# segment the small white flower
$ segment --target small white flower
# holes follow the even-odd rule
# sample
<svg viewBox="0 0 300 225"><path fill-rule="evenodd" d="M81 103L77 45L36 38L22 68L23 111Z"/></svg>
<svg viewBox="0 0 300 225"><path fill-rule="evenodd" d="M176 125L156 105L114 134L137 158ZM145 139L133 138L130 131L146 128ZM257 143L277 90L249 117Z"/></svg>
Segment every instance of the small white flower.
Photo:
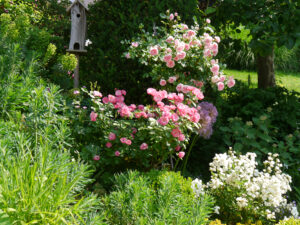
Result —
<svg viewBox="0 0 300 225"><path fill-rule="evenodd" d="M88 39L87 39L85 43L85 46L87 46L93 43Z"/></svg>

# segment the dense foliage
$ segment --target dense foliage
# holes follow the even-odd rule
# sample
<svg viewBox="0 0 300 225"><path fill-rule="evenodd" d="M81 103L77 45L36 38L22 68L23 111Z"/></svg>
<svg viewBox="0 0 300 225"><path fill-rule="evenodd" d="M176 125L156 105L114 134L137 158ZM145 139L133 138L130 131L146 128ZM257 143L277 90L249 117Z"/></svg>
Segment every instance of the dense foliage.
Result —
<svg viewBox="0 0 300 225"><path fill-rule="evenodd" d="M141 173L136 171L132 171L115 176L115 186L113 191L107 196L103 200L102 208L105 214L106 220L108 224L207 224L209 215L212 211L212 200L210 196L204 194L200 199L195 199L191 186L191 180L183 178L179 173L153 170L147 173Z"/></svg>

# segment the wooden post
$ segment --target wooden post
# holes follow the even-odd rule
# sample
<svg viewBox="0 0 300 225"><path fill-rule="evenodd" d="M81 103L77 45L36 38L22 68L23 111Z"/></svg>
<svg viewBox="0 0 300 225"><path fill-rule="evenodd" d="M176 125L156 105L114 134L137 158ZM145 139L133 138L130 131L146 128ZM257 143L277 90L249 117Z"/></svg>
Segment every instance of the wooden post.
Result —
<svg viewBox="0 0 300 225"><path fill-rule="evenodd" d="M75 54L75 55L77 59L77 65L74 72L74 88L79 88L79 54Z"/></svg>

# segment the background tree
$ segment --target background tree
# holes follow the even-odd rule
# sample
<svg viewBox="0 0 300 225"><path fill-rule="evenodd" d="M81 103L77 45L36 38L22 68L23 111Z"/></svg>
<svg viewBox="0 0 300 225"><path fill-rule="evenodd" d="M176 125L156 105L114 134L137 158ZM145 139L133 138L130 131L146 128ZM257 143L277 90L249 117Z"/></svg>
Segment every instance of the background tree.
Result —
<svg viewBox="0 0 300 225"><path fill-rule="evenodd" d="M214 5L214 8L209 7L206 11L207 14L214 12L213 17L213 21L218 29L223 29L226 25L234 23L236 26L243 25L251 31L250 34L252 38L250 45L255 54L258 77L258 88L265 88L275 86L274 55L274 48L275 46L279 47L284 45L288 48L291 49L294 45L299 44L300 34L300 0L254 0L250 1L246 0L217 0Z"/></svg>

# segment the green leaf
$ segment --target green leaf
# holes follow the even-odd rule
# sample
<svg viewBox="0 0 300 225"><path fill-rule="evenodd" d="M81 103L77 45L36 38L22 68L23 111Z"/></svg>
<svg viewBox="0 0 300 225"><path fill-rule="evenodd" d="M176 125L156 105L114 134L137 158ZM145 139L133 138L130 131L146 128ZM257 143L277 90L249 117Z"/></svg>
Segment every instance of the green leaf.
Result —
<svg viewBox="0 0 300 225"><path fill-rule="evenodd" d="M205 11L205 12L207 15L215 12L216 10L216 8L208 7Z"/></svg>

